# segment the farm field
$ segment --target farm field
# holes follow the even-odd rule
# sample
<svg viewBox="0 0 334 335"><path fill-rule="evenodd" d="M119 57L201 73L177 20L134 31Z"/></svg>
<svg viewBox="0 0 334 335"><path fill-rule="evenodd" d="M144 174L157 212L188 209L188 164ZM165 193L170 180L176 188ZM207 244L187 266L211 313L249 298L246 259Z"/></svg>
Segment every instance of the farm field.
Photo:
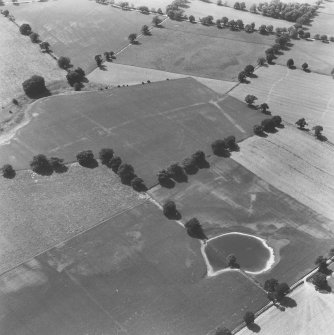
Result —
<svg viewBox="0 0 334 335"><path fill-rule="evenodd" d="M330 1L324 1L318 11L318 15L315 17L311 23L311 26L309 26L309 30L311 34L311 36L314 36L314 34L321 34L319 35L325 34L329 37L334 35L334 23L333 19L334 11L334 3Z"/></svg>
<svg viewBox="0 0 334 335"><path fill-rule="evenodd" d="M91 227L104 220L120 213L129 208L135 207L144 201L141 196L130 188L121 184L118 177L110 170L103 166L93 169L84 168L74 164L69 167L69 171L62 174L54 174L50 176L41 176L28 171L19 171L16 177L12 180L1 178L0 184L0 213L1 217L0 224L1 233L0 264L0 273L65 240Z"/></svg>
<svg viewBox="0 0 334 335"><path fill-rule="evenodd" d="M228 29L218 29L215 27L208 27L197 24L167 20L164 24L164 28L158 29L154 29L152 36L145 36L140 39L140 45L135 46L135 50L128 48L118 55L116 62L118 63L154 69L159 70L215 79L231 81L236 81L238 73L248 64L255 64L258 57L263 55L265 50L274 42L274 36L263 36L257 33L249 34L242 32L232 32Z"/></svg>
<svg viewBox="0 0 334 335"><path fill-rule="evenodd" d="M333 221L334 215L332 205L334 198L334 170L332 165L334 148L333 144L319 141L305 132L301 131L287 125L285 129L281 129L275 134L270 134L267 138L253 137L248 139L240 144L241 150L232 157L235 160L263 179L311 209ZM329 224L326 228L334 233L334 228L333 224ZM271 154L275 151L275 155Z"/></svg>
<svg viewBox="0 0 334 335"><path fill-rule="evenodd" d="M310 130L314 125L321 124L324 128L324 134L330 142L334 142L334 114L330 112L334 107L334 100L332 92L334 92L334 81L332 77L313 73L308 73L298 70L290 70L285 66L271 66L259 68L256 72L259 78L251 79L251 84L245 85L240 85L231 91L229 94L243 101L247 94L254 94L258 99L258 103L267 102L273 115L280 115L284 120L294 124L299 119L303 117L308 121ZM312 70L312 62L310 66Z"/></svg>
<svg viewBox="0 0 334 335"><path fill-rule="evenodd" d="M9 7L10 11L15 17L18 24L29 23L34 31L38 32L42 39L48 41L57 56L66 56L70 58L74 66L80 66L88 73L96 67L94 56L110 50L117 51L128 44L127 36L131 33L139 33L141 28L145 24L150 24L152 19L152 15L144 15L137 12L124 11L108 6L99 5L95 1L81 0L60 0L56 1L41 2Z"/></svg>
<svg viewBox="0 0 334 335"><path fill-rule="evenodd" d="M160 81L168 79L176 79L188 77L188 75L156 70L154 69L144 68L114 63L104 63L105 66L104 71L98 68L91 72L87 77L90 82L94 82L110 86L125 85L133 85L140 84L144 81L150 80L151 82ZM217 80L208 78L192 76L193 78L214 91L219 94L222 94L226 92L236 85L236 82Z"/></svg>
<svg viewBox="0 0 334 335"><path fill-rule="evenodd" d="M47 83L54 80L64 79L66 72L58 68L58 67L54 60L49 56L41 53L38 45L32 44L29 37L26 37L20 34L17 27L5 17L1 15L0 18L0 32L1 30L0 46L2 58L0 65L0 75L1 79L0 88L0 98L1 106L5 105L15 98L23 93L22 82L35 74L44 76ZM28 62L30 66L26 66Z"/></svg>
<svg viewBox="0 0 334 335"><path fill-rule="evenodd" d="M245 276L238 272L230 272L216 278L206 278L198 241L191 239L179 225L164 218L160 210L149 201L80 235L1 276L0 280L2 317L0 323L1 330L7 334L30 334L39 335L80 334L84 332L97 335L108 334L146 335L167 334L171 335L188 334L200 335L205 334L222 324L231 328L240 323L244 310L256 310L264 306L267 300L263 291Z"/></svg>
<svg viewBox="0 0 334 335"><path fill-rule="evenodd" d="M211 169L203 169L194 176L190 176L188 182L178 184L172 189L168 189L157 186L149 191L152 197L162 205L168 199L175 201L176 205L182 216L182 222L187 222L190 218L195 217L199 220L208 239L229 232L239 232L253 235L263 238L274 251L275 259L275 265L268 271L256 276L257 280L263 283L266 279L276 278L280 281L286 281L291 284L303 276L314 267L314 261L317 256L326 253L334 241L334 231L329 220L296 200L289 193L285 194L275 187L279 183L273 182L268 178L261 179L262 173L256 169L258 176L253 173L253 169L247 170L248 164L241 165L237 163L236 156L246 152L248 159L256 164L265 166L260 156L256 156L248 150L244 150L244 143L253 139L253 137L240 143L240 153L232 153L232 159L223 158L210 160ZM278 164L272 169L277 172L286 162L277 158ZM266 162L273 161L273 166L277 160L266 157ZM302 186L289 180L292 185ZM225 253L220 249L221 254Z"/></svg>
<svg viewBox="0 0 334 335"><path fill-rule="evenodd" d="M138 176L144 179L149 188L157 183L156 172L168 166L174 161L180 161L200 149L211 152L211 141L231 135L235 135L238 141L252 135L253 125L260 123L264 115L254 110L250 110L241 102L229 96L219 96L213 91L191 78L158 82L151 84L123 87L101 92L90 92L81 94L52 96L36 102L30 109L31 120L17 132L15 137L0 146L1 164L10 163L16 168L26 168L34 155L40 153L64 158L68 162L74 161L78 151L92 149L96 155L103 147L112 147L122 160L133 165Z"/></svg>
<svg viewBox="0 0 334 335"><path fill-rule="evenodd" d="M333 330L332 326L334 306L334 298L333 294L326 294L315 291L313 284L305 283L289 295L290 299L292 299L292 305L297 305L291 308L286 308L284 313L274 306L256 318L256 323L261 329L260 333L266 334L279 335L293 334L294 335L302 335L306 334L311 335L316 335L320 334L327 335L331 335ZM255 334L250 330L244 327L241 331L237 332L238 335L248 335ZM328 281L333 290L333 277Z"/></svg>
<svg viewBox="0 0 334 335"><path fill-rule="evenodd" d="M298 69L302 69L301 66L305 61L309 65L310 71L318 73L328 75L330 76L330 74L333 68L334 43L326 44L319 41L292 40L293 45L288 51L284 51L284 55L279 55L277 59L273 61L281 65L286 66L287 60L291 57L294 61L295 65Z"/></svg>

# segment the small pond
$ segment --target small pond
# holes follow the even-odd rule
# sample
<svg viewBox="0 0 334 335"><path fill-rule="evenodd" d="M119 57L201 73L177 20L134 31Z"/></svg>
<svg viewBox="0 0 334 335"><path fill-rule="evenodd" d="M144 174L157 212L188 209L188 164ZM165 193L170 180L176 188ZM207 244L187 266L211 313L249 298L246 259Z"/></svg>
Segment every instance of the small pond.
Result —
<svg viewBox="0 0 334 335"><path fill-rule="evenodd" d="M226 268L226 259L228 255L233 254L237 257L237 262L244 271L252 273L259 273L268 270L274 262L273 250L268 246L265 240L251 235L239 233L228 233L208 240L203 249L209 270L213 274Z"/></svg>

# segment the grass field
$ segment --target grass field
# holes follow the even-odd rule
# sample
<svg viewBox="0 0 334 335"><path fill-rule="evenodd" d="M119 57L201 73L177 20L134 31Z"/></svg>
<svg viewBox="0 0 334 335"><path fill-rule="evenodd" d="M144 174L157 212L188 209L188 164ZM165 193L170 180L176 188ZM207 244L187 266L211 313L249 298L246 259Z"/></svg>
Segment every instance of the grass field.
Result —
<svg viewBox="0 0 334 335"><path fill-rule="evenodd" d="M126 50L118 55L116 62L119 63L154 69L222 80L237 80L238 73L248 64L256 64L257 57L263 55L265 50L274 42L274 36L263 36L257 33L249 34L242 32L232 32L228 29L218 29L215 27L208 27L198 24L191 24L188 22L181 22L168 20L164 24L164 28L153 30L152 36L145 36L140 39L141 44Z"/></svg>
<svg viewBox="0 0 334 335"><path fill-rule="evenodd" d="M189 178L189 182L176 185L173 189L154 187L150 192L154 199L162 204L168 199L175 201L176 205L182 216L182 221L185 222L193 217L197 217L204 229L205 234L210 238L228 232L241 232L258 236L264 238L270 247L274 248L275 260L275 266L269 271L256 277L262 282L269 278L273 277L291 284L303 276L306 272L314 267L314 259L319 255L328 251L334 240L334 233L330 220L309 209L289 195L281 192L274 182L267 178L261 179L262 173L257 176L247 169L231 159L216 159L211 162L211 169L202 170L196 175ZM232 158L243 154L256 164L261 165L262 159L243 149L245 143L253 138L241 142L241 153L233 153ZM277 165L277 171L286 162L282 160ZM275 160L266 157L267 162ZM276 166L272 169L276 172ZM276 159L272 164L276 164Z"/></svg>
<svg viewBox="0 0 334 335"><path fill-rule="evenodd" d="M131 33L139 33L142 26L151 23L152 16L133 12L124 11L108 6L98 5L95 1L69 0L60 0L56 1L40 2L28 4L8 7L15 17L18 24L29 23L34 31L38 32L43 40L47 40L50 44L53 51L59 56L67 56L71 58L73 65L81 67L88 72L96 67L94 56L110 50L117 51L128 44L127 36Z"/></svg>
<svg viewBox="0 0 334 335"><path fill-rule="evenodd" d="M1 106L4 106L14 98L23 93L22 82L35 74L43 76L47 82L58 80L65 78L66 72L60 69L52 58L47 55L41 53L38 45L32 44L29 37L25 37L19 33L18 28L11 22L3 16L1 14L0 21L0 30L1 32L0 45L2 60L0 64L0 75L1 79L0 88L0 100Z"/></svg>
<svg viewBox="0 0 334 335"><path fill-rule="evenodd" d="M112 147L123 160L133 165L137 174L145 180L148 187L157 183L156 174L159 170L168 166L174 161L180 161L200 149L210 152L211 141L234 134L238 140L248 137L252 132L253 125L258 123L264 118L262 113L246 108L245 104L229 96L220 97L213 91L191 78L158 82L150 84L117 88L109 91L55 96L41 100L32 105L30 112L32 118L29 123L20 129L12 140L0 146L1 164L9 162L16 168L27 167L33 155L39 153L62 157L67 161L74 161L77 153L82 150L91 149L96 153L104 147ZM34 136L38 131L38 137Z"/></svg>
<svg viewBox="0 0 334 335"><path fill-rule="evenodd" d="M119 178L110 170L104 167L99 167L93 170L84 168L77 165L72 165L67 173L55 174L49 177L36 175L29 171L20 171L14 179L10 180L1 178L0 183L0 213L1 217L0 224L1 233L0 264L0 271L6 270L55 245L96 224L144 201L129 187L124 186L119 182Z"/></svg>
<svg viewBox="0 0 334 335"><path fill-rule="evenodd" d="M324 74L329 76L333 68L334 43L326 44L319 41L292 40L293 45L288 51L284 51L284 54L279 56L275 61L278 64L286 66L287 61L290 57L294 60L295 66L301 70L301 65L305 62L309 65L309 69L313 72Z"/></svg>
<svg viewBox="0 0 334 335"><path fill-rule="evenodd" d="M266 68L264 66L256 71L258 78L251 80L251 84L245 85L240 85L230 92L231 95L243 101L247 94L253 94L259 98L258 102L267 102L273 115L279 115L285 120L294 124L299 119L303 117L308 120L310 130L314 125L321 124L324 128L324 134L330 141L334 142L334 114L330 112L334 106L334 101L332 92L334 92L334 81L331 77L314 73L308 73L298 70L290 70L282 66L270 66ZM310 62L310 66L312 70L312 63Z"/></svg>
<svg viewBox="0 0 334 335"><path fill-rule="evenodd" d="M239 272L227 273L218 278L205 278L205 268L198 242L188 237L179 225L164 218L160 210L148 201L142 205L126 212L71 240L43 254L0 277L1 303L2 316L0 326L5 334L28 334L27 329L34 335L55 334L113 334L146 335L166 334L173 335L187 334L204 335L221 323L232 328L241 321L244 310L257 310L266 303L264 292Z"/></svg>
<svg viewBox="0 0 334 335"><path fill-rule="evenodd" d="M319 35L325 34L329 37L334 35L334 23L333 19L334 11L334 3L331 1L324 1L318 11L318 15L314 18L309 29L312 37L315 34L321 34Z"/></svg>

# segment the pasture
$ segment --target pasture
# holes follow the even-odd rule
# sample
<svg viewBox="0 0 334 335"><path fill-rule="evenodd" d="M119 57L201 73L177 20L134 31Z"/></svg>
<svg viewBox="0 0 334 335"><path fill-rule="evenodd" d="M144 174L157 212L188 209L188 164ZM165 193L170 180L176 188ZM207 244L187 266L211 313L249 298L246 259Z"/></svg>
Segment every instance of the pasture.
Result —
<svg viewBox="0 0 334 335"><path fill-rule="evenodd" d="M8 7L10 11L15 17L18 24L27 23L31 25L32 29L40 34L42 40L48 41L57 56L65 56L70 57L73 65L82 67L88 73L96 67L94 56L98 54L102 54L106 51L117 51L128 44L128 35L131 33L140 33L141 27L145 24L150 25L152 19L152 15L145 15L132 11L124 11L108 6L99 5L95 1L69 0L60 0L56 1L52 1L31 3Z"/></svg>
<svg viewBox="0 0 334 335"><path fill-rule="evenodd" d="M0 74L1 78L0 87L0 100L1 106L4 106L14 98L16 98L23 93L22 82L34 75L42 75L45 79L47 83L56 80L64 79L66 72L58 68L57 64L55 62L50 56L41 53L39 46L31 43L30 38L20 34L17 27L5 17L1 15L0 18L0 32L1 30L0 46L2 58L0 64ZM7 116L0 115L1 120Z"/></svg>
<svg viewBox="0 0 334 335"><path fill-rule="evenodd" d="M255 71L259 78L251 79L251 84L245 85L239 85L228 94L243 101L247 94L252 94L258 97L257 103L267 102L273 115L280 115L284 120L293 124L299 119L304 117L308 121L310 130L314 126L319 124L324 127L324 134L330 142L334 142L334 113L330 112L334 109L334 100L332 92L334 92L334 81L332 77L313 73L307 73L298 69L292 71L286 67L275 65L276 66L262 67ZM309 62L310 68L312 69L312 62Z"/></svg>
<svg viewBox="0 0 334 335"><path fill-rule="evenodd" d="M314 267L314 261L317 256L327 252L334 241L334 230L331 221L308 207L287 190L287 194L283 193L286 189L278 186L279 181L287 185L290 181L291 188L304 188L291 173L291 180L283 181L286 169L282 171L280 181L275 175L285 163L288 167L287 160L279 155L273 157L274 149L265 158L261 157L261 142L258 156L254 155L250 150L244 149L246 143L253 141L252 137L240 143L240 152L233 152L231 158L220 158L210 159L211 168L201 170L194 176L189 177L188 183L177 184L173 189L168 189L157 186L149 191L152 197L162 205L168 199L175 201L177 208L182 215L182 222L187 222L190 218L195 217L199 220L208 238L214 237L229 232L239 232L254 235L265 239L268 245L274 250L275 265L268 271L255 277L262 283L269 278L276 278L280 281L285 281L293 283ZM267 165L273 166L270 178L263 177L261 171L271 171L263 168ZM239 164L239 156L247 156L247 164ZM262 166L262 170L252 168L253 165ZM224 256L221 263L225 262Z"/></svg>
<svg viewBox="0 0 334 335"><path fill-rule="evenodd" d="M314 36L314 34L321 34L319 35L325 34L329 37L334 35L334 23L333 19L334 11L334 3L331 1L324 1L321 5L318 11L318 15L314 18L309 27L309 30L311 34L311 36Z"/></svg>
<svg viewBox="0 0 334 335"><path fill-rule="evenodd" d="M239 323L245 310L257 310L264 306L267 300L263 291L245 276L238 272L230 272L214 278L205 277L205 268L198 241L191 239L179 225L164 218L160 210L149 201L116 217L34 258L0 277L1 303L2 316L0 326L5 334L33 334L38 335L81 334L85 333L101 335L109 334L148 335L164 334L175 335L185 334L204 335L220 324L232 328Z"/></svg>
<svg viewBox="0 0 334 335"><path fill-rule="evenodd" d="M222 29L215 27L207 27L200 24L192 24L188 22L182 22L166 20L163 28L153 30L152 36L144 36L140 38L140 45L128 48L118 55L116 62L119 63L153 69L221 80L236 81L238 73L248 64L256 64L257 58L263 55L266 49L273 44L274 36L263 36L257 33L249 34L243 31L237 32L233 32L226 28Z"/></svg>
<svg viewBox="0 0 334 335"><path fill-rule="evenodd" d="M100 92L89 92L70 95L52 96L38 101L30 107L29 115L31 119L17 132L15 137L0 146L1 164L10 163L16 168L26 168L34 154L42 153L63 158L67 161L74 161L77 153L82 150L92 149L96 155L103 147L111 147L124 161L133 165L137 174L144 179L149 188L157 183L156 173L161 169L167 167L174 161L180 161L200 149L211 153L211 141L231 135L235 135L237 140L241 140L252 134L253 125L260 123L264 115L254 110L250 110L241 102L229 96L219 96L213 91L191 78L180 79L158 82L150 84L117 88Z"/></svg>
<svg viewBox="0 0 334 335"><path fill-rule="evenodd" d="M11 180L0 178L0 212L1 218L0 222L1 236L0 261L0 271L2 272L79 233L94 226L104 220L120 213L129 208L136 206L144 201L132 188L122 185L118 177L110 170L103 166L93 169L86 169L75 164L70 166L68 172L61 174L54 174L50 176L41 176L29 171L19 171L16 177Z"/></svg>
<svg viewBox="0 0 334 335"><path fill-rule="evenodd" d="M283 50L283 55L279 55L277 59L273 61L281 65L286 66L287 61L290 57L294 60L295 65L298 69L302 69L301 65L305 62L309 65L309 69L313 72L322 74L330 76L330 74L333 68L334 43L326 44L319 41L296 40L292 40L293 46L287 51Z"/></svg>

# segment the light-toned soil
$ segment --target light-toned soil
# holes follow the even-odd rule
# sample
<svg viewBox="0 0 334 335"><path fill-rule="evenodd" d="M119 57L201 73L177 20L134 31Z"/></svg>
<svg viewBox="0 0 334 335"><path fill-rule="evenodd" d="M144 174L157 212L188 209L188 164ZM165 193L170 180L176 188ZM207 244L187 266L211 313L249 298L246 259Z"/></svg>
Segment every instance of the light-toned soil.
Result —
<svg viewBox="0 0 334 335"><path fill-rule="evenodd" d="M151 82L160 81L168 79L175 79L188 77L188 75L168 72L148 68L144 68L114 63L104 63L105 67L105 70L96 69L88 75L89 81L110 86L125 85L135 85L150 80ZM202 77L190 76L221 95L237 84L235 82L211 79Z"/></svg>
<svg viewBox="0 0 334 335"><path fill-rule="evenodd" d="M264 180L316 212L334 221L333 201L334 203L334 146L329 143L319 141L305 131L301 131L291 126L287 126L283 129L279 129L278 133L272 134L265 138L254 136L240 143L240 152L233 154L233 159L244 166ZM327 229L334 232L334 225L329 223Z"/></svg>
<svg viewBox="0 0 334 335"><path fill-rule="evenodd" d="M260 328L259 334L284 335L290 334L293 335L332 335L333 333L334 293L321 293L315 290L313 285L309 283L304 283L289 295L292 307L286 307L284 313L274 306L256 318L255 322ZM239 335L252 335L255 333L250 329L244 328L239 332L236 333ZM334 288L331 278L330 286Z"/></svg>
<svg viewBox="0 0 334 335"><path fill-rule="evenodd" d="M300 70L290 70L286 67L276 66L263 67L255 71L259 78L251 79L251 84L247 84L240 85L230 92L231 95L243 101L247 94L253 94L258 98L257 103L267 102L273 115L279 115L285 120L293 124L299 119L303 117L309 122L309 129L318 124L324 126L324 134L330 141L334 142L334 113L332 112L334 107L334 81L332 77L313 73L306 73ZM310 62L310 67L312 70L312 63Z"/></svg>
<svg viewBox="0 0 334 335"><path fill-rule="evenodd" d="M20 34L17 26L0 14L0 48L1 52L0 73L0 107L4 106L14 98L16 98L23 93L22 82L34 75L42 75L47 83L54 80L59 80L65 78L66 72L58 67L55 61L48 55L41 53L39 46L30 42L30 38Z"/></svg>
<svg viewBox="0 0 334 335"><path fill-rule="evenodd" d="M37 175L30 171L19 171L14 179L9 180L1 177L0 182L0 227L1 233L0 242L0 271L6 270L55 245L96 224L144 201L137 192L133 191L131 187L125 186L120 183L118 176L104 166L93 169L86 169L74 163L64 174L54 174L50 176L43 176Z"/></svg>

